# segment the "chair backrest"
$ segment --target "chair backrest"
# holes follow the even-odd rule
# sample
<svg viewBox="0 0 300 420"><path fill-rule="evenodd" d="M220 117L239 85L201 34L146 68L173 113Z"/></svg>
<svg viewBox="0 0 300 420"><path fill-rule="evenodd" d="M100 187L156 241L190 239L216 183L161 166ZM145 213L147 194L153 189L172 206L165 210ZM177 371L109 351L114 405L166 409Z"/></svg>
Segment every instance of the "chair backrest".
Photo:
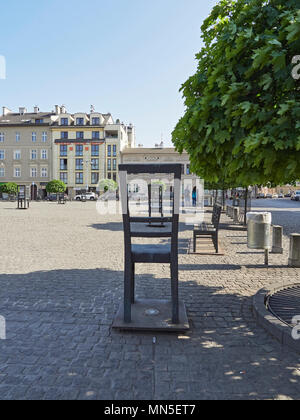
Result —
<svg viewBox="0 0 300 420"><path fill-rule="evenodd" d="M216 229L218 228L220 221L221 214L222 210L222 207L218 205L215 205L213 209L212 222L212 223Z"/></svg>
<svg viewBox="0 0 300 420"><path fill-rule="evenodd" d="M131 258L131 248L132 238L171 238L171 248L172 258L178 257L178 232L180 205L181 168L181 164L120 164L119 168L120 188L122 208L125 246L125 258ZM148 174L153 175L162 174L173 174L174 178L174 194L172 216L170 217L131 217L129 209L128 186L127 175L137 175ZM132 223L171 223L171 231L152 231L133 232L131 228Z"/></svg>

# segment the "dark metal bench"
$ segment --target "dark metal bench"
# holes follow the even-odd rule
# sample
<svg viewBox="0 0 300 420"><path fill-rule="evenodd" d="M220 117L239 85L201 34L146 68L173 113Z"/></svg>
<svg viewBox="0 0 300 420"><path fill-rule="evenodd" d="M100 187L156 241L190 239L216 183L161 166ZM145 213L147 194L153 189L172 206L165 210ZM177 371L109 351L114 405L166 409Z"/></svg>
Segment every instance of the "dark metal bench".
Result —
<svg viewBox="0 0 300 420"><path fill-rule="evenodd" d="M222 209L222 207L218 205L215 205L213 209L212 219L211 223L208 223L204 222L200 225L196 225L194 228L193 239L193 251L196 252L197 246L197 238L203 236L209 236L212 238L216 252L217 254L219 250L218 239L218 233L220 220Z"/></svg>

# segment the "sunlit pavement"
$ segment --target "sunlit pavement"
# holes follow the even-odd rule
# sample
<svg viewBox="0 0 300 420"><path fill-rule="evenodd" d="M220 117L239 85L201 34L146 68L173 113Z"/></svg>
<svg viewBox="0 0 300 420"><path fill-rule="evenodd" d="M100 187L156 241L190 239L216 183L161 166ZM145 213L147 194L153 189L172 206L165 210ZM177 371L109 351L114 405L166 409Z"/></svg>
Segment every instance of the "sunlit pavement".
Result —
<svg viewBox="0 0 300 420"><path fill-rule="evenodd" d="M67 203L66 207L53 203L33 203L29 211L16 211L16 204L0 202L1 227L0 292L0 314L7 319L7 340L0 340L0 399L260 399L269 398L274 399L299 398L299 382L300 370L299 355L281 346L255 323L251 309L252 296L263 286L284 280L299 281L299 269L287 268L288 250L288 235L284 239L285 255L270 255L270 269L263 266L264 256L262 252L249 252L246 243L246 232L235 226L229 226L229 219L223 215L221 238L225 252L225 256L204 256L187 254L188 241L192 236L191 230L183 228L180 234L180 293L187 306L192 328L188 335L157 335L153 345L153 335L119 333L111 330L112 321L123 295L123 236L121 218L117 216L102 216L97 213L95 203ZM137 268L137 295L141 297L165 297L170 295L169 266L143 265ZM258 200L253 202L254 208L272 209L274 223L284 225L286 234L300 231L300 204L287 200Z"/></svg>

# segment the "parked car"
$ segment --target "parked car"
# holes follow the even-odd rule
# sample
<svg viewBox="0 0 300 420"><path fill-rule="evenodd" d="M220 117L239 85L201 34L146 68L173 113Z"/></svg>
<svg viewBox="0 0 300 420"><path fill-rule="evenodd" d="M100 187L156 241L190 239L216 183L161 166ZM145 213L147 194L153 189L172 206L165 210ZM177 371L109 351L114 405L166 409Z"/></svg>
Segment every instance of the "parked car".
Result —
<svg viewBox="0 0 300 420"><path fill-rule="evenodd" d="M269 193L267 193L266 196L267 199L272 199L273 198L273 194Z"/></svg>
<svg viewBox="0 0 300 420"><path fill-rule="evenodd" d="M278 199L279 198L278 194L274 193L272 196L273 199Z"/></svg>
<svg viewBox="0 0 300 420"><path fill-rule="evenodd" d="M265 199L266 197L265 193L260 193L257 195L257 199Z"/></svg>
<svg viewBox="0 0 300 420"><path fill-rule="evenodd" d="M286 198L291 198L291 193L288 193L283 196Z"/></svg>
<svg viewBox="0 0 300 420"><path fill-rule="evenodd" d="M292 200L296 201L300 201L300 192L299 190L294 192L293 193L291 197Z"/></svg>
<svg viewBox="0 0 300 420"><path fill-rule="evenodd" d="M284 194L280 193L278 196L279 199L283 199L284 198Z"/></svg>
<svg viewBox="0 0 300 420"><path fill-rule="evenodd" d="M88 201L96 201L97 199L97 195L95 193L91 192L84 194L80 194L76 195L74 199L77 201L81 201L85 199Z"/></svg>

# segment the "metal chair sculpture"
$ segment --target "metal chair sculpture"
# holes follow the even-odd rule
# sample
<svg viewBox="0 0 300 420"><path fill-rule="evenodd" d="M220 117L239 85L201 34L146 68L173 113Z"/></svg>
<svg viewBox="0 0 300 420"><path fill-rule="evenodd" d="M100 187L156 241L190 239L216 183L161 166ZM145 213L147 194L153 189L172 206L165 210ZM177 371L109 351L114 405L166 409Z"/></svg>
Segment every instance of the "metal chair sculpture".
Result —
<svg viewBox="0 0 300 420"><path fill-rule="evenodd" d="M162 186L158 186L158 197L152 198L153 187L151 183L148 186L148 200L149 214L149 218L151 218L156 209L160 215L161 219L162 218L164 217L163 212L163 188ZM157 228L164 228L165 224L162 222L159 224L153 224L151 221L148 226L148 227ZM157 208L153 205L157 203L155 202L155 198L158 198L158 207Z"/></svg>
<svg viewBox="0 0 300 420"><path fill-rule="evenodd" d="M18 187L18 198L17 196L18 201L18 205L17 209L22 210L24 210L29 209L30 203L28 192L28 187L27 189L25 185L24 187L23 185Z"/></svg>
<svg viewBox="0 0 300 420"><path fill-rule="evenodd" d="M180 192L181 170L181 165L175 164L131 165L127 165L119 165L120 184L125 242L125 262L124 285L124 323L131 323L132 319L132 306L135 302L135 265L139 263L170 264L171 270L172 317L172 324L179 324L179 305L178 282L178 233ZM173 212L172 217L131 217L129 210L129 202L127 190L127 174L133 175L142 174L174 174L174 191ZM132 230L132 224L143 224L145 223L171 223L171 231L147 231L141 232ZM132 244L132 238L171 238L171 244L155 245L148 244L144 245L136 244Z"/></svg>

